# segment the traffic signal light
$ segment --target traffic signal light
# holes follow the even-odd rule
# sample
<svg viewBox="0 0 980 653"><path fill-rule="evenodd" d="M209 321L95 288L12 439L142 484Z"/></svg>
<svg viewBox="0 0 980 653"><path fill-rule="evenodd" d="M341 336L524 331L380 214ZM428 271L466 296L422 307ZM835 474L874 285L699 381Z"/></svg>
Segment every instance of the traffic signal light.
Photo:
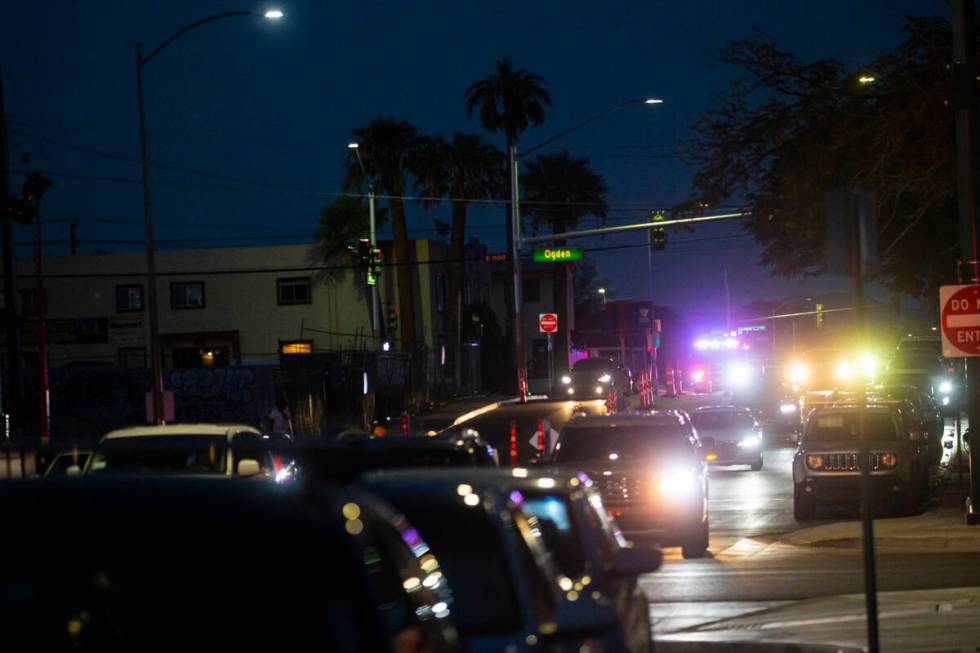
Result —
<svg viewBox="0 0 980 653"><path fill-rule="evenodd" d="M380 248L374 247L369 249L369 255L367 277L367 284L372 286L376 285L378 277L380 277L382 271L383 259Z"/></svg>
<svg viewBox="0 0 980 653"><path fill-rule="evenodd" d="M386 325L386 332L389 336L395 332L398 328L398 309L397 305L393 306L387 304L385 313Z"/></svg>
<svg viewBox="0 0 980 653"><path fill-rule="evenodd" d="M816 311L816 326L819 328L823 326L824 322L824 305L819 303L815 305Z"/></svg>
<svg viewBox="0 0 980 653"><path fill-rule="evenodd" d="M667 240L665 227L657 227L655 226L650 229L650 245L652 249L660 251L665 249ZM657 211L651 217L651 222L656 223L666 221L663 212Z"/></svg>

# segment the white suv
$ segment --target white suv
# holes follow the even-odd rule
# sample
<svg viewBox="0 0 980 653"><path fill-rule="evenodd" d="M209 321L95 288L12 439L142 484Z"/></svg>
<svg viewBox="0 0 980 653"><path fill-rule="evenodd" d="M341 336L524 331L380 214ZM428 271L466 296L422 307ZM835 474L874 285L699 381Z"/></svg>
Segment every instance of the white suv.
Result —
<svg viewBox="0 0 980 653"><path fill-rule="evenodd" d="M135 427L112 431L103 437L86 463L83 473L87 475L141 475L247 477L274 477L273 455L263 443L261 432L247 425L175 424L173 425Z"/></svg>

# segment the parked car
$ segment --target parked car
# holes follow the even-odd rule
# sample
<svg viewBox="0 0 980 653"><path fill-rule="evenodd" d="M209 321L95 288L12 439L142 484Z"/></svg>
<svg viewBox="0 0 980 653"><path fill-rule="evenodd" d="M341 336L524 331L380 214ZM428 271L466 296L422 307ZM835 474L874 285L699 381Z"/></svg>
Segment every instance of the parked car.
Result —
<svg viewBox="0 0 980 653"><path fill-rule="evenodd" d="M554 396L564 399L585 400L608 397L611 393L616 395L618 405L624 405L625 398L632 393L632 376L630 371L622 364L607 358L587 358L576 361L569 372L559 379L560 383L553 391Z"/></svg>
<svg viewBox="0 0 980 653"><path fill-rule="evenodd" d="M0 624L5 650L269 650L310 649L363 652L420 650L449 653L460 649L452 617L455 605L437 558L404 519L373 498L353 491L334 489L300 493L288 487L259 483L229 483L210 478L143 478L136 484L129 478L92 476L75 479L0 484L0 511L18 527L18 534L3 544L7 563L0 570Z"/></svg>
<svg viewBox="0 0 980 653"><path fill-rule="evenodd" d="M349 482L367 472L385 469L449 467L497 467L496 451L484 442L472 438L431 436L392 436L375 438L348 439L325 445L304 446L295 450L300 478L306 481L320 481Z"/></svg>
<svg viewBox="0 0 980 653"><path fill-rule="evenodd" d="M704 555L709 545L708 478L704 449L687 414L680 411L667 410L641 415L612 415L578 418L569 422L561 432L552 460L561 468L585 471L595 482L607 508L627 535L634 538L653 539L664 545L681 545L684 558L696 558Z"/></svg>
<svg viewBox="0 0 980 653"><path fill-rule="evenodd" d="M246 425L175 424L171 425L134 427L109 432L101 439L83 469L84 475L202 475L206 476L275 478L275 466L273 456L258 430Z"/></svg>
<svg viewBox="0 0 980 653"><path fill-rule="evenodd" d="M938 465L941 461L944 452L943 439L945 432L945 426L940 407L932 396L920 390L914 386L876 386L871 393L875 401L899 400L908 402L912 420L912 428L920 432L926 439L928 443L928 457L930 464Z"/></svg>
<svg viewBox="0 0 980 653"><path fill-rule="evenodd" d="M524 499L518 490L509 491L494 482L483 484L473 472L461 474L459 469L376 472L364 477L363 486L402 511L435 552L454 590L455 606L453 614L465 647L475 653L481 652L600 649L600 644L618 625L618 615L603 596L562 586L541 539L540 525L519 508Z"/></svg>
<svg viewBox="0 0 980 653"><path fill-rule="evenodd" d="M691 421L697 432L710 463L720 465L749 465L752 471L760 471L763 466L764 435L760 426L748 409L734 406L709 406L695 409L690 415Z"/></svg>
<svg viewBox="0 0 980 653"><path fill-rule="evenodd" d="M608 515L600 495L589 478L583 474L530 472L516 469L500 478L490 476L487 480L519 492L523 498L520 508L538 519L544 541L559 571L565 578L559 581L566 587L581 592L583 587L593 588L609 598L618 615L620 627L610 631L602 650L617 650L635 652L652 650L652 625L649 618L649 603L637 583L640 574L656 571L661 561L660 551L654 547L633 546L627 541L612 518Z"/></svg>
<svg viewBox="0 0 980 653"><path fill-rule="evenodd" d="M819 507L858 503L860 499L861 432L859 426L863 418L863 436L867 439L867 461L874 497L881 502L888 501L902 513L914 513L928 488L927 443L908 430L908 424L899 407L875 405L861 406L850 405L818 408L809 413L793 462L794 498L794 516L797 520L812 519ZM857 413L863 409L863 417Z"/></svg>

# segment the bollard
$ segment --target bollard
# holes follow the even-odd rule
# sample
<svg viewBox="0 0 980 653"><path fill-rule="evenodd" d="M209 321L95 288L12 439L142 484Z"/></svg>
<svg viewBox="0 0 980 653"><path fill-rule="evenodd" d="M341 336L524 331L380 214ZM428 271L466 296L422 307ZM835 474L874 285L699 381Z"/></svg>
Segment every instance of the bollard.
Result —
<svg viewBox="0 0 980 653"><path fill-rule="evenodd" d="M510 420L510 457L511 467L517 467L517 427L516 420Z"/></svg>
<svg viewBox="0 0 980 653"><path fill-rule="evenodd" d="M403 412L401 421L402 429L402 434L406 436L409 434L409 423L408 416L407 412Z"/></svg>

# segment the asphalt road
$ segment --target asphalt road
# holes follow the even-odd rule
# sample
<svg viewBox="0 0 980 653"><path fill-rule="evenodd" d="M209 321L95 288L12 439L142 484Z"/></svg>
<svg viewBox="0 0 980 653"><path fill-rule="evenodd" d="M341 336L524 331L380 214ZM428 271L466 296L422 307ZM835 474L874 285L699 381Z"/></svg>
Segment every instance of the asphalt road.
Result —
<svg viewBox="0 0 980 653"><path fill-rule="evenodd" d="M683 628L792 601L864 591L861 553L820 547L795 547L780 543L781 538L799 528L823 522L798 523L793 519L791 463L793 450L783 439L770 435L761 472L751 472L746 468L712 468L710 480L710 557L698 560L683 560L677 547L664 549L665 561L660 571L641 578L641 585L650 602L657 633L674 632ZM883 591L980 586L980 558L977 554L936 552L878 555L878 590ZM548 420L556 431L571 417L575 402L545 401L505 406L466 422L500 449L502 463L509 448L509 431L511 419L518 425L519 461L524 464L535 453L530 441L540 420ZM698 405L722 403L721 397L691 395L669 400L659 398L659 407L690 409ZM593 411L603 411L601 402L591 402Z"/></svg>

